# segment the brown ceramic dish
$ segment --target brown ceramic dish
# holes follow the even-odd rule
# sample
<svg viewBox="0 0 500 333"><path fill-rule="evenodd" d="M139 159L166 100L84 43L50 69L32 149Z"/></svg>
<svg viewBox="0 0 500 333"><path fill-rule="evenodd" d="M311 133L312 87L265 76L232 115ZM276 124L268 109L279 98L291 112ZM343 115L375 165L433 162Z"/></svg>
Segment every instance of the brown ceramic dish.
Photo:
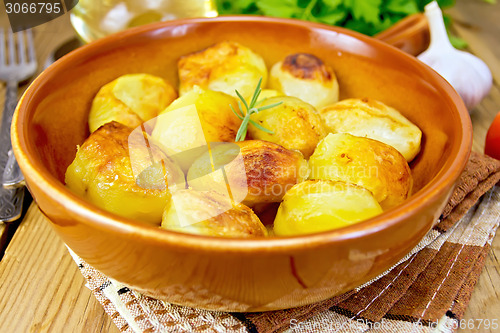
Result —
<svg viewBox="0 0 500 333"><path fill-rule="evenodd" d="M433 226L448 198L468 158L471 146L471 125L468 112L457 94L439 75L412 57L382 42L346 30L301 21L253 17L221 17L214 19L193 19L154 24L119 33L87 45L62 58L39 76L26 92L19 104L12 129L13 147L33 197L56 231L73 251L87 262L108 276L149 295L174 303L201 308L229 311L261 311L294 307L322 300L361 285L390 267L407 254ZM176 62L181 55L203 48L221 40L235 40L253 49L264 57L269 67L289 53L301 51L315 54L333 67L339 79L341 98L366 96L378 99L398 109L421 128L424 134L422 150L411 166L415 180L415 192L405 203L374 218L346 228L307 236L247 240L211 238L167 231L110 214L75 196L64 185L64 172L76 154L76 148L88 135L87 118L92 98L102 85L125 73L143 72L156 74L177 85Z"/></svg>
<svg viewBox="0 0 500 333"><path fill-rule="evenodd" d="M375 35L374 37L398 48L412 55L417 56L429 47L430 39L430 32L428 22L426 16L422 13L415 13L404 18L389 28Z"/></svg>

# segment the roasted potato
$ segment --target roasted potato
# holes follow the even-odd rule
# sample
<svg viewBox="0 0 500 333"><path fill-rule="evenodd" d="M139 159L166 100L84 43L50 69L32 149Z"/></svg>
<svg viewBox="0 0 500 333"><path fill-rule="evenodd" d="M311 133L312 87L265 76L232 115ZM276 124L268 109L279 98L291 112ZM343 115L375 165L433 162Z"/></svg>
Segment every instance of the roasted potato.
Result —
<svg viewBox="0 0 500 333"><path fill-rule="evenodd" d="M252 115L250 119L256 122L274 133L267 133L250 124L248 127L248 132L251 138L273 142L278 144L288 149L300 150L306 159L312 154L317 144L327 133L327 132L322 120L314 107L298 98L287 96L279 96L265 99L259 105L259 107L281 102L283 103L272 108L261 111Z"/></svg>
<svg viewBox="0 0 500 333"><path fill-rule="evenodd" d="M395 206L407 199L410 194L413 182L410 168L404 157L394 148L379 141L362 137L358 137L345 133L333 134L329 133L318 145L314 153L309 160L309 165L311 170L310 179L322 179L339 180L359 185L371 191L384 210Z"/></svg>
<svg viewBox="0 0 500 333"><path fill-rule="evenodd" d="M359 99L354 98L344 100L329 106L319 109L319 113L325 122L327 128L330 132L337 133L349 133L356 136L366 137L383 142L394 147L410 162L419 153L422 134L421 130L406 118L397 110L388 106L381 102L373 99L367 98Z"/></svg>
<svg viewBox="0 0 500 333"><path fill-rule="evenodd" d="M275 236L291 236L318 232L335 229L351 225L382 213L382 209L377 201L373 196L371 192L359 186L341 181L321 180L308 180L292 187L285 195L276 215L273 228Z"/></svg>
<svg viewBox="0 0 500 333"><path fill-rule="evenodd" d="M178 71L180 82L179 91L181 96L197 85L204 89L208 89L217 91L221 91L236 97L235 88L246 99L251 98L260 79L262 78L262 87L266 86L268 75L266 66L262 57L250 49L238 43L230 41L223 41L201 51L186 55L180 58L178 62Z"/></svg>
<svg viewBox="0 0 500 333"><path fill-rule="evenodd" d="M140 131L138 136L131 136L133 129L113 121L102 126L90 135L83 144L79 147L75 158L67 169L65 176L66 186L75 193L102 208L118 215L154 224L160 225L163 211L170 197L168 184L184 184L184 175L178 166L153 144L148 147L144 144L144 135ZM133 160L131 163L131 153Z"/></svg>
<svg viewBox="0 0 500 333"><path fill-rule="evenodd" d="M230 199L214 191L198 191L191 189L186 189L173 192L172 197L168 202L164 212L161 227L166 229L195 234L212 236L235 237L248 237L267 236L267 230L250 208L242 204L232 203Z"/></svg>
<svg viewBox="0 0 500 333"><path fill-rule="evenodd" d="M260 94L259 95L258 102L256 103L259 103L265 99L268 98L280 96L285 96L283 93L277 90L271 89L262 89Z"/></svg>
<svg viewBox="0 0 500 333"><path fill-rule="evenodd" d="M161 78L148 74L128 74L122 76L103 86L101 88L93 100L88 120L90 133L94 131L104 124L112 121L116 121L133 128L137 127L144 122L157 116L159 112L166 108L178 95L172 86Z"/></svg>
<svg viewBox="0 0 500 333"><path fill-rule="evenodd" d="M335 74L331 67L324 64L322 60L313 55L305 53L298 53L289 55L282 61L278 62L272 66L269 77L268 87L282 92L286 95L297 97L317 108L322 107L337 102L339 97L339 85Z"/></svg>
<svg viewBox="0 0 500 333"><path fill-rule="evenodd" d="M182 153L182 157L177 160L182 169L186 172L195 158L207 149L196 149L205 146L210 142L233 142L242 121L231 111L231 104L236 111L239 106L235 98L222 92L207 90L196 87L194 89L178 98L157 117L155 126L152 132L152 136L165 150L170 155Z"/></svg>
<svg viewBox="0 0 500 333"><path fill-rule="evenodd" d="M193 163L187 174L187 181L189 186L198 190L214 190L223 194L228 193L227 184L234 200L252 207L260 203L279 202L288 189L307 178L309 172L307 162L300 152L286 149L277 144L260 140L249 140L240 142L215 146L210 151L205 153ZM225 175L220 169L224 169Z"/></svg>

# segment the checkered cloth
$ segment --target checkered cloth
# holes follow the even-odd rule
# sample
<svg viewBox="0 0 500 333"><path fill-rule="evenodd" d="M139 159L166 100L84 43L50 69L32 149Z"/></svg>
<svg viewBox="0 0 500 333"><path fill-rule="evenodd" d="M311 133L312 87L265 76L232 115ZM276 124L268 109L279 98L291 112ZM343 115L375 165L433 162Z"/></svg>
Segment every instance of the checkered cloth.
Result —
<svg viewBox="0 0 500 333"><path fill-rule="evenodd" d="M141 294L106 277L72 253L75 260L87 281L87 285L121 332L349 332L454 332L459 325L468 304L472 291L481 271L500 221L500 195L499 186L494 186L500 181L500 162L473 152L468 164L460 179L456 189L436 225L413 250L394 267L375 279L356 289L322 302L292 309L255 313L230 313L209 311L170 304Z"/></svg>

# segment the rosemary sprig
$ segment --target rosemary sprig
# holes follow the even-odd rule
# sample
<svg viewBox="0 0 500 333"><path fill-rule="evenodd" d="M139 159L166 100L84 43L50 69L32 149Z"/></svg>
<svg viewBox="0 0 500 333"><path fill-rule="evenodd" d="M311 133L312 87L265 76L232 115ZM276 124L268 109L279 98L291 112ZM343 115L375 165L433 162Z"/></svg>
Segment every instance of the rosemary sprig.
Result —
<svg viewBox="0 0 500 333"><path fill-rule="evenodd" d="M261 125L254 121L250 119L251 115L267 109L270 109L283 103L279 102L264 106L260 107L257 107L257 101L260 94L262 90L261 88L262 78L260 78L249 104L247 103L243 96L236 90L235 91L240 100L238 100L239 112L238 112L230 105L232 111L242 122L236 136L235 140L236 142L245 140L249 124L251 124L257 128L267 133L274 134L274 132L270 130L265 128ZM243 105L245 106L246 112L243 112Z"/></svg>

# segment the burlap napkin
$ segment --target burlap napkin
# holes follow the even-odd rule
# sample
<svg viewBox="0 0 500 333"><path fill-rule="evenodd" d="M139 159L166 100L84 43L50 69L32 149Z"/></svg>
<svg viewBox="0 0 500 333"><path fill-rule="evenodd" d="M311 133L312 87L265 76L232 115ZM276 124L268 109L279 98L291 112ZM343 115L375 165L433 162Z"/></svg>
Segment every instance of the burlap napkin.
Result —
<svg viewBox="0 0 500 333"><path fill-rule="evenodd" d="M214 312L173 305L140 294L106 277L73 254L74 258L87 281L87 285L122 332L351 332L452 332L456 330L465 311L472 291L481 271L500 220L500 192L495 184L500 180L500 162L473 152L454 193L434 229L430 231L417 247L397 265L380 276L355 290L319 303L291 309L258 313L232 313Z"/></svg>

